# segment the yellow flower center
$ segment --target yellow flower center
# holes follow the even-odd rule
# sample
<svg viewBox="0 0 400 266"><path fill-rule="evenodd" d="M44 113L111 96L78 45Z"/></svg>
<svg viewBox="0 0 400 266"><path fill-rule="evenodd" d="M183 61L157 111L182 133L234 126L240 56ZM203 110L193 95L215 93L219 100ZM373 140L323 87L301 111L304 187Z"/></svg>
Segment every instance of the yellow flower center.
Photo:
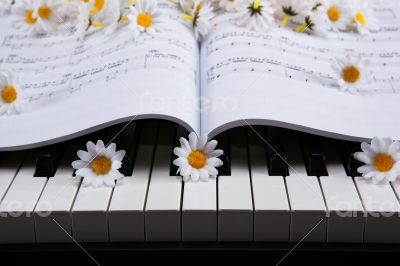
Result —
<svg viewBox="0 0 400 266"><path fill-rule="evenodd" d="M141 26L146 29L147 28L151 26L152 22L152 18L149 14L145 13L139 13L137 17L137 24Z"/></svg>
<svg viewBox="0 0 400 266"><path fill-rule="evenodd" d="M52 12L51 8L50 7L46 5L43 5L39 7L38 12L38 16L42 19L48 19L50 16Z"/></svg>
<svg viewBox="0 0 400 266"><path fill-rule="evenodd" d="M349 67L345 67L342 71L342 74L343 80L347 82L348 83L355 83L359 80L361 76L361 72L360 71L357 67L353 66L347 66Z"/></svg>
<svg viewBox="0 0 400 266"><path fill-rule="evenodd" d="M27 11L26 9L25 16L25 22L30 25L35 24L37 20L36 18L33 18L33 11L32 9L28 9Z"/></svg>
<svg viewBox="0 0 400 266"><path fill-rule="evenodd" d="M98 12L103 9L105 4L105 0L94 0L93 8L88 12L92 15Z"/></svg>
<svg viewBox="0 0 400 266"><path fill-rule="evenodd" d="M4 102L9 104L15 101L17 97L17 93L14 87L10 85L7 85L2 89L1 94L2 99Z"/></svg>
<svg viewBox="0 0 400 266"><path fill-rule="evenodd" d="M330 7L327 12L328 17L330 21L335 22L336 22L340 19L341 15L341 14L340 10L336 7Z"/></svg>
<svg viewBox="0 0 400 266"><path fill-rule="evenodd" d="M377 154L374 159L373 161L373 165L376 170L380 172L386 172L390 171L393 167L395 163L394 159L389 155L385 154Z"/></svg>
<svg viewBox="0 0 400 266"><path fill-rule="evenodd" d="M104 175L108 173L111 169L112 164L110 160L107 157L103 156L98 156L93 160L91 165L93 172L94 172L98 175Z"/></svg>
<svg viewBox="0 0 400 266"><path fill-rule="evenodd" d="M204 167L205 166L207 157L206 156L202 151L196 150L190 153L188 157L188 163L194 168L199 169Z"/></svg>
<svg viewBox="0 0 400 266"><path fill-rule="evenodd" d="M363 26L364 26L366 22L365 17L363 14L364 13L358 12L357 12L355 16L355 21L356 21Z"/></svg>

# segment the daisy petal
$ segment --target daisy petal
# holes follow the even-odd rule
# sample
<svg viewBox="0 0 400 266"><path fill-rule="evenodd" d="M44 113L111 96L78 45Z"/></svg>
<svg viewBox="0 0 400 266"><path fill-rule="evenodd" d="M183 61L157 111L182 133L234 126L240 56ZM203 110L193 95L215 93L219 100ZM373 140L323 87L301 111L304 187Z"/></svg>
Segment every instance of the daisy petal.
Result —
<svg viewBox="0 0 400 266"><path fill-rule="evenodd" d="M192 150L196 150L197 148L198 137L197 136L194 132L191 132L189 135L189 143Z"/></svg>

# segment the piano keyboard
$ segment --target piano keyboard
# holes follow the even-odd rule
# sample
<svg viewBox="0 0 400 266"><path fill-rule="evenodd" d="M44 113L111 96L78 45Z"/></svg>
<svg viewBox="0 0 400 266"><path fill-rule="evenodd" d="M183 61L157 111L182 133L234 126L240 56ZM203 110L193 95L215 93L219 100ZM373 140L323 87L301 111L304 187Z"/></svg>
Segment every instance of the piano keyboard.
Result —
<svg viewBox="0 0 400 266"><path fill-rule="evenodd" d="M238 128L216 137L226 154L218 179L203 183L183 183L181 177L175 176L176 168L172 165L174 148L179 137L189 135L184 129L171 123L154 120L116 126L64 143L33 150L2 153L0 159L0 243L60 243L76 241L81 242L162 242L166 241L275 242L362 243L400 243L400 206L399 202L400 186L399 182L383 185L373 185L356 176L357 161L351 155L360 148L357 144L332 140L277 128L255 127ZM125 149L127 153L121 170L127 177L117 182L115 188L103 187L99 188L83 187L79 178L73 178L74 172L70 163L76 159L76 150L83 149L87 140L103 139L105 143L115 142L118 149Z"/></svg>

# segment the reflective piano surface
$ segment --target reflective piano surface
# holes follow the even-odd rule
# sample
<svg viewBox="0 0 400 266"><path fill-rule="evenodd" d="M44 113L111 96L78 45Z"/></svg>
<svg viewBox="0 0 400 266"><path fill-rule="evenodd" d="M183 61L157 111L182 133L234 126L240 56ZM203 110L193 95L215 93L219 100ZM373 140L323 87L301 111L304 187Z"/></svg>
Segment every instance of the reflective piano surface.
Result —
<svg viewBox="0 0 400 266"><path fill-rule="evenodd" d="M181 178L175 175L177 169L171 164L174 158L172 150L177 145L179 137L189 134L184 129L169 122L153 120L147 120L112 127L71 141L33 150L3 153L0 158L0 244L23 243L63 243L84 242L108 243L121 242L182 242L323 243L400 243L400 205L399 201L400 183L381 185L369 184L357 175L356 169L359 165L351 155L359 149L359 144L328 139L283 129L267 127L246 127L234 129L217 137L220 147L227 153L223 158L224 164L217 179L198 183L183 183ZM76 151L84 148L87 141L101 139L106 143L115 142L118 148L128 151L121 170L127 177L117 182L115 188L104 187L100 188L83 187L79 178L73 178L74 172L70 163L76 159Z"/></svg>

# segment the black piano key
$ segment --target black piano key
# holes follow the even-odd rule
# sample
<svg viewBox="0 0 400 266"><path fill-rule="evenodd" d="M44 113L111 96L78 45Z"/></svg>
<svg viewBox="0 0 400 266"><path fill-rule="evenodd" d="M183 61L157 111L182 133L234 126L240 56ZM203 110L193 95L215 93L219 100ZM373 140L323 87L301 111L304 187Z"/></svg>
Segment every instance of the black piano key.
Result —
<svg viewBox="0 0 400 266"><path fill-rule="evenodd" d="M274 127L266 127L263 133L264 133L263 137L265 142L267 162L269 174L271 176L289 176L289 171L287 162L287 158L285 154L283 138L283 133L282 129Z"/></svg>
<svg viewBox="0 0 400 266"><path fill-rule="evenodd" d="M218 171L220 176L230 176L231 174L230 154L228 135L228 133L226 132L220 134L214 138L218 143L217 148L215 149L219 149L223 150L224 154L223 155L219 157L223 162L223 166L222 166L217 169Z"/></svg>
<svg viewBox="0 0 400 266"><path fill-rule="evenodd" d="M133 121L124 123L108 128L103 140L106 146L114 142L117 146L117 150L126 150L126 155L123 159L121 169L119 170L122 175L128 176L132 174L133 170L133 164L135 160L138 142L139 136L142 126L142 122Z"/></svg>
<svg viewBox="0 0 400 266"><path fill-rule="evenodd" d="M301 148L303 155L307 172L309 176L328 176L328 174L326 166L326 162L324 152L321 144L322 138L318 136L303 133L299 133Z"/></svg>
<svg viewBox="0 0 400 266"><path fill-rule="evenodd" d="M363 163L354 158L354 153L359 152L361 151L361 147L360 143L347 141L337 141L342 161L344 165L347 175L353 177L358 176L360 175L357 170L359 167L363 165Z"/></svg>
<svg viewBox="0 0 400 266"><path fill-rule="evenodd" d="M53 177L61 160L63 154L65 150L67 142L63 142L63 143L56 144L45 147L42 149L36 159L36 165L35 170L34 177Z"/></svg>

